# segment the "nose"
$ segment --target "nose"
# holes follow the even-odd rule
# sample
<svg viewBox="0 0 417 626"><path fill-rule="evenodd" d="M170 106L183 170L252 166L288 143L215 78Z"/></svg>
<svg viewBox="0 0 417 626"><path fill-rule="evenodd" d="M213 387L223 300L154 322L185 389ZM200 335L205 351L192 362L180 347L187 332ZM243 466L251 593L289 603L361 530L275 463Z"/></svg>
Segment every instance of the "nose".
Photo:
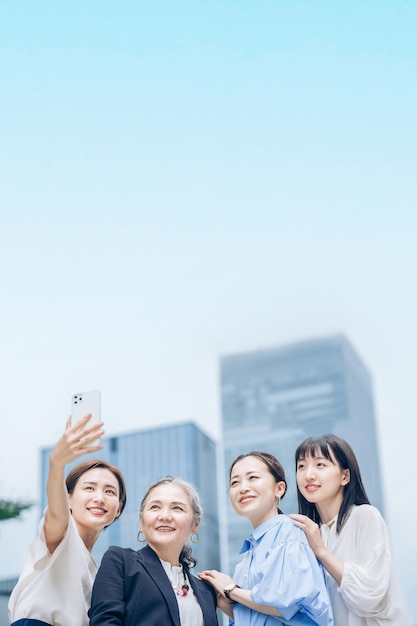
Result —
<svg viewBox="0 0 417 626"><path fill-rule="evenodd" d="M94 493L94 495L93 500L97 502L103 502L105 498L105 496L104 492L100 490L96 490Z"/></svg>
<svg viewBox="0 0 417 626"><path fill-rule="evenodd" d="M247 481L243 479L240 485L240 492L243 493L248 491L249 489L249 485Z"/></svg>
<svg viewBox="0 0 417 626"><path fill-rule="evenodd" d="M311 464L307 464L305 470L305 474L306 480L312 480L315 476L314 466Z"/></svg>
<svg viewBox="0 0 417 626"><path fill-rule="evenodd" d="M161 519L171 519L172 516L169 508L161 508L159 512L159 516L157 516Z"/></svg>

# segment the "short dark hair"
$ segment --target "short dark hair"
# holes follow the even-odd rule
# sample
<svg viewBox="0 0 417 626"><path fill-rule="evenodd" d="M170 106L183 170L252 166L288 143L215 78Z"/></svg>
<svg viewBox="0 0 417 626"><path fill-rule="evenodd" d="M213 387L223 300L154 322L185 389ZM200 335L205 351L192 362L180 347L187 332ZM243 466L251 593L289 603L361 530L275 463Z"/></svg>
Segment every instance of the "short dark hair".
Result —
<svg viewBox="0 0 417 626"><path fill-rule="evenodd" d="M364 487L358 462L351 446L343 439L331 434L326 434L319 436L306 438L297 448L295 454L295 460L296 468L299 460L302 460L309 456L313 457L322 456L333 463L330 451L342 470L348 469L350 474L350 481L344 486L343 493L343 500L337 518L336 532L339 533L346 521L349 515L351 507L354 505L371 504ZM299 512L306 515L319 524L321 524L321 520L315 504L307 501L301 493L297 484L297 492Z"/></svg>
<svg viewBox="0 0 417 626"><path fill-rule="evenodd" d="M87 460L80 463L70 471L66 478L66 486L68 494L72 494L78 481L83 474L92 469L100 468L109 470L114 475L118 482L119 487L119 491L120 513L119 518L124 509L126 504L126 488L123 476L120 470L115 466L103 460L94 459L92 460Z"/></svg>

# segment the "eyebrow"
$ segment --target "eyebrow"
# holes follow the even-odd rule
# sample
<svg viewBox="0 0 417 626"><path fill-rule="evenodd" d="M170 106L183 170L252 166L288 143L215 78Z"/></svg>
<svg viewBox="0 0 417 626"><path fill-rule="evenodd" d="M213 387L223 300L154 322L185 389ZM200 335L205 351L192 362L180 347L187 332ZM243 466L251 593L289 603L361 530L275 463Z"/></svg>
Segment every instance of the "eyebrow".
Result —
<svg viewBox="0 0 417 626"><path fill-rule="evenodd" d="M171 501L167 504L174 505L188 506L187 503L180 501ZM160 500L154 499L155 500L150 500L148 503L148 505L153 504L163 504L164 502Z"/></svg>
<svg viewBox="0 0 417 626"><path fill-rule="evenodd" d="M98 482L94 481L84 481L80 484L87 486L87 485L98 486ZM117 490L117 486L114 484L106 484L105 483L104 488L109 488L109 487Z"/></svg>
<svg viewBox="0 0 417 626"><path fill-rule="evenodd" d="M259 469L252 469L254 470L250 470L244 473L245 476L247 476L251 474L256 474L261 472L261 470ZM231 476L230 479L231 480L240 476L240 474L235 474Z"/></svg>

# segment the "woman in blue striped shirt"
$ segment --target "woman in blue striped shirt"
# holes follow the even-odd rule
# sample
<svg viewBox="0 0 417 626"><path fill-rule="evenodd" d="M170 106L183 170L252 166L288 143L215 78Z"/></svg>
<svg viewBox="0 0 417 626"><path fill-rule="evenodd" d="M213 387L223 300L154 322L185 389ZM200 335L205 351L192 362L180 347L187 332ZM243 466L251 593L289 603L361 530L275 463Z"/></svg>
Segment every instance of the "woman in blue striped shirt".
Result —
<svg viewBox="0 0 417 626"><path fill-rule="evenodd" d="M230 468L229 496L234 509L238 514L248 518L253 526L253 533L244 543L241 552L243 558L236 567L233 578L215 570L208 570L198 574L202 579L212 584L218 594L218 605L229 617L234 626L277 626L282 624L294 626L333 626L332 610L326 587L323 570L310 547L305 536L279 508L279 503L287 488L284 470L278 460L270 453L254 451L238 456Z"/></svg>

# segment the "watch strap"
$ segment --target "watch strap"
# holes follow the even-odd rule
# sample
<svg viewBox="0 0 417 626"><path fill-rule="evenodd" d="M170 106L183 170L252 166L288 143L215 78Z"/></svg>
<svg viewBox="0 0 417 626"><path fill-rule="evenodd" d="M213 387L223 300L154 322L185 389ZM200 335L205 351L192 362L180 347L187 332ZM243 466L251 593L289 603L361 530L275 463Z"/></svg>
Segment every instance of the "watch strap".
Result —
<svg viewBox="0 0 417 626"><path fill-rule="evenodd" d="M224 589L224 594L228 600L231 600L230 595L231 592L236 588L240 588L240 586L236 584L232 584L234 585L230 585Z"/></svg>

